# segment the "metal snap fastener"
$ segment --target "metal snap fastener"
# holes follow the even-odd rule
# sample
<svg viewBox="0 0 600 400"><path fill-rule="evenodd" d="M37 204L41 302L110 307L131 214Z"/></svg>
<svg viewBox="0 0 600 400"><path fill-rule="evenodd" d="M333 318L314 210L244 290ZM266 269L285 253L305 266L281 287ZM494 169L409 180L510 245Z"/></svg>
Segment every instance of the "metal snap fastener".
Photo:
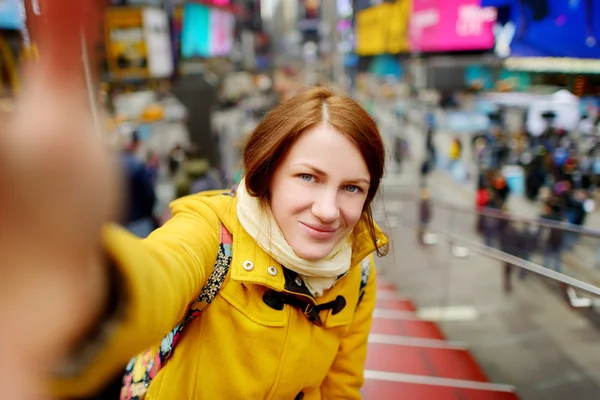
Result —
<svg viewBox="0 0 600 400"><path fill-rule="evenodd" d="M277 268L273 266L270 266L268 269L268 273L273 276L276 276L278 272Z"/></svg>
<svg viewBox="0 0 600 400"><path fill-rule="evenodd" d="M302 286L303 284L303 282L301 278L300 277L296 277L295 280L295 284L298 286Z"/></svg>
<svg viewBox="0 0 600 400"><path fill-rule="evenodd" d="M248 260L243 263L243 268L247 271L251 271L254 267L253 263L250 261Z"/></svg>

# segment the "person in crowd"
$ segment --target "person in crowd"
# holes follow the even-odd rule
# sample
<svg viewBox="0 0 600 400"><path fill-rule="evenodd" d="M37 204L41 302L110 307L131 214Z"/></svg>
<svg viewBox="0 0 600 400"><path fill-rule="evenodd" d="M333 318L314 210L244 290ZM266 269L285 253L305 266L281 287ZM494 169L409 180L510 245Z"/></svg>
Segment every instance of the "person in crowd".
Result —
<svg viewBox="0 0 600 400"><path fill-rule="evenodd" d="M154 151L149 151L147 157L146 164L151 174L152 180L155 184L157 182L160 171L160 158L158 154Z"/></svg>
<svg viewBox="0 0 600 400"><path fill-rule="evenodd" d="M521 242L520 246L521 250L520 257L526 261L530 261L533 254L538 250L539 232L539 228L536 224L530 223L524 223L520 233ZM527 270L522 268L521 267L519 275L520 279L524 279L527 275Z"/></svg>
<svg viewBox="0 0 600 400"><path fill-rule="evenodd" d="M509 163L511 154L510 140L507 134L504 130L501 130L499 134L498 138L496 142L496 147L497 167L501 168Z"/></svg>
<svg viewBox="0 0 600 400"><path fill-rule="evenodd" d="M394 160L397 167L396 172L400 172L402 167L403 162L409 154L408 144L407 140L399 136L394 136Z"/></svg>
<svg viewBox="0 0 600 400"><path fill-rule="evenodd" d="M487 145L487 140L485 135L478 135L473 141L473 151L475 155L478 168L481 170L486 168L490 165L489 156L490 158L489 149Z"/></svg>
<svg viewBox="0 0 600 400"><path fill-rule="evenodd" d="M427 178L429 175L432 169L433 169L432 162L429 158L425 158L421 163L419 171L420 180L418 185L422 188L427 186Z"/></svg>
<svg viewBox="0 0 600 400"><path fill-rule="evenodd" d="M491 197L490 202L495 204L496 208L500 209L504 208L508 200L510 193L510 188L506 182L506 178L499 173L497 173L493 179L493 185L491 191Z"/></svg>
<svg viewBox="0 0 600 400"><path fill-rule="evenodd" d="M213 190L222 189L222 185L215 176L214 169L211 168L209 160L205 157L199 147L193 146L186 154L185 158L175 178L175 198L180 198L192 194Z"/></svg>
<svg viewBox="0 0 600 400"><path fill-rule="evenodd" d="M501 116L499 112L494 112L488 115L490 122L490 128L485 132L486 146L486 153L485 157L486 163L485 168L499 169L500 165L500 159L502 144L501 140L503 135Z"/></svg>
<svg viewBox="0 0 600 400"><path fill-rule="evenodd" d="M174 178L178 172L180 167L185 159L185 152L180 144L176 144L170 152L168 158L168 165L170 176Z"/></svg>
<svg viewBox="0 0 600 400"><path fill-rule="evenodd" d="M586 138L594 134L595 127L594 126L593 120L586 111L581 115L581 119L577 127L577 130L580 136L580 138Z"/></svg>
<svg viewBox="0 0 600 400"><path fill-rule="evenodd" d="M499 247L500 250L510 255L521 258L522 253L522 231L521 231L515 227L515 223L507 218L508 210L505 206L499 214L497 221L497 231ZM516 268L511 262L504 262L504 289L507 293L512 291L512 279L513 269Z"/></svg>
<svg viewBox="0 0 600 400"><path fill-rule="evenodd" d="M551 152L556 147L558 139L557 130L555 126L556 112L549 110L542 113L541 115L544 121L545 127L543 132L541 136L532 142L536 146L541 145L545 147L547 151Z"/></svg>
<svg viewBox="0 0 600 400"><path fill-rule="evenodd" d="M588 195L586 191L580 189L576 190L571 190L563 197L566 217L567 221L575 227L580 228L584 225L587 215L586 202L588 199ZM579 237L579 232L567 231L564 238L564 248L568 251L573 249Z"/></svg>
<svg viewBox="0 0 600 400"><path fill-rule="evenodd" d="M454 138L453 139L450 145L449 152L450 170L452 170L454 164L460 160L462 152L462 144L460 138L458 136Z"/></svg>
<svg viewBox="0 0 600 400"><path fill-rule="evenodd" d="M531 201L535 201L538 197L540 190L544 185L546 180L546 169L544 159L546 154L545 149L538 147L535 153L533 154L531 162L525 166L525 189L526 197Z"/></svg>
<svg viewBox="0 0 600 400"><path fill-rule="evenodd" d="M501 226L501 222L498 217L498 214L501 210L498 202L491 201L484 211L484 214L481 215L481 233L484 239L485 245L489 247L496 248L498 243L497 243L499 228Z"/></svg>
<svg viewBox="0 0 600 400"><path fill-rule="evenodd" d="M583 186L583 174L581 166L579 162L579 158L575 151L571 149L569 156L565 162L563 168L563 172L565 179L569 181L574 189L581 189Z"/></svg>
<svg viewBox="0 0 600 400"><path fill-rule="evenodd" d="M478 184L476 194L475 202L476 210L478 213L476 219L476 232L483 234L483 230L484 216L480 213L489 206L491 198L488 181L489 179L487 178L485 173L480 173L478 179Z"/></svg>
<svg viewBox="0 0 600 400"><path fill-rule="evenodd" d="M419 215L419 224L417 232L418 236L418 240L420 244L425 245L425 236L432 217L432 211L430 195L428 188L424 187L420 190Z"/></svg>
<svg viewBox="0 0 600 400"><path fill-rule="evenodd" d="M426 157L432 169L436 165L437 161L437 150L434 142L435 128L435 121L432 116L432 120L428 122L426 133L426 139L425 143L426 149Z"/></svg>
<svg viewBox="0 0 600 400"><path fill-rule="evenodd" d="M563 236L563 230L558 226L556 227L550 227L546 228L547 231L545 241L543 245L544 261L544 266L547 268L551 268L558 272L562 272L562 268ZM542 221L546 221L554 225L558 224L564 220L561 208L553 198L544 203L544 212L540 217Z"/></svg>
<svg viewBox="0 0 600 400"><path fill-rule="evenodd" d="M18 388L39 387L45 372L53 371L52 392L59 397L80 398L102 386L130 357L140 354L127 365L122 399L150 398L154 399L281 398L361 399L361 389L376 289L375 256L386 253L387 239L373 220L371 208L383 175L386 152L375 122L355 100L322 87L306 91L273 109L255 129L243 152L245 174L234 196L227 192L192 195L172 203L172 219L143 240L108 222L115 206L110 197L113 179L92 139L76 139L68 150L77 149L75 157L56 145L28 154L30 162L26 167L8 158L0 157L14 177L33 179L32 168L41 166L37 161L61 155L61 164L43 174L54 186L69 187L70 191L52 191L39 200L23 186L16 186L4 210L21 216L2 219L3 230L11 232L10 244L2 240L3 256L16 273L3 275L3 286L9 281L14 290L3 298L11 309L2 308L3 324L29 329L43 326L44 333L24 347L19 340L10 342L17 350L3 352L2 366L10 360L14 369L1 369L21 378ZM38 137L38 120L44 128L44 142L76 136L85 120L77 79L71 78L66 98L36 118L30 131L27 119L17 120L21 128L10 138ZM38 305L44 312L24 326L19 323L18 310L31 314L31 302L19 297L22 287L29 296L42 294L51 307ZM34 91L36 102L48 103L48 93ZM18 238L27 238L29 252L20 251ZM71 166L87 172L83 179ZM79 63L72 62L70 71L78 71ZM2 391L13 400L15 391ZM63 69L64 61L52 58ZM42 69L41 78L51 76ZM25 379L36 384L20 384Z"/></svg>
<svg viewBox="0 0 600 400"><path fill-rule="evenodd" d="M127 211L122 221L124 226L130 231L141 238L145 238L156 228L156 224L154 216L154 209L156 202L156 197L154 185L154 178L152 172L145 163L137 155L140 145L139 134L134 130L131 140L122 153L121 157L125 172L126 178L126 183L128 195L127 200L128 204Z"/></svg>

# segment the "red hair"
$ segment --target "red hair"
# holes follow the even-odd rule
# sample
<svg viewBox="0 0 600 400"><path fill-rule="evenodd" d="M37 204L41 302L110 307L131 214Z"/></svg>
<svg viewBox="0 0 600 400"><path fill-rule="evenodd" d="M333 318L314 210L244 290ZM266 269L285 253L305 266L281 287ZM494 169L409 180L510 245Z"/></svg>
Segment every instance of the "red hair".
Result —
<svg viewBox="0 0 600 400"><path fill-rule="evenodd" d="M327 123L343 134L357 146L367 166L371 178L369 190L363 209L362 222L366 223L373 243L377 246L376 232L372 216L371 204L379 188L383 176L385 161L385 151L383 141L374 121L368 113L353 99L323 87L317 87L305 91L279 105L267 114L251 135L243 151L243 160L245 172L245 181L249 194L267 202L270 200L270 184L274 173L291 148L303 133L323 123ZM378 255L386 254L378 249Z"/></svg>

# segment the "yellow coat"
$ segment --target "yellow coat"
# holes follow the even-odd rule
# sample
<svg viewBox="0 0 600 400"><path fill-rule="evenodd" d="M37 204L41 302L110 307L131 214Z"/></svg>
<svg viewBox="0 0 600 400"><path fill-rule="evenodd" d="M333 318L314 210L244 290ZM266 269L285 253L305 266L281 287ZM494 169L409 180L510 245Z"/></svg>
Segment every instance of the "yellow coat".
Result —
<svg viewBox="0 0 600 400"><path fill-rule="evenodd" d="M196 297L212 270L218 250L221 221L233 235L233 255L228 276L214 301L201 315L188 324L171 357L153 381L147 395L147 400L225 399L294 399L302 392L304 400L321 399L360 399L368 337L375 303L376 277L372 254L375 250L367 230L356 227L353 240L353 266L348 274L316 300L317 304L330 302L340 295L346 299L346 307L334 316L330 310L320 312L324 327L319 327L310 322L301 310L286 304L281 312L272 308L263 301L263 294L268 290L290 292L290 282L285 282L282 266L261 250L241 226L237 218L235 197L220 195L192 195L172 203L173 218L145 240L139 240L120 228L111 226L104 231L104 240L107 251L123 278L127 306L121 319L103 348L80 376L62 380L55 389L63 396L83 396L98 387L127 362L132 355L159 343L166 333L181 321L192 299ZM370 261L370 278L360 302L361 261L367 257ZM378 230L381 246L387 243L385 236ZM278 272L273 276L268 270L272 265ZM249 260L254 267L247 271Z"/></svg>

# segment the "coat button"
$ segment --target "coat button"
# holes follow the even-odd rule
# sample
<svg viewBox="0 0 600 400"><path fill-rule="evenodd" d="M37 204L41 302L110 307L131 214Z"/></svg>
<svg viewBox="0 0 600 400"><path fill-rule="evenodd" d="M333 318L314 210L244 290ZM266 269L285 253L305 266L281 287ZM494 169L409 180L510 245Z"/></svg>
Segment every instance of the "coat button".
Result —
<svg viewBox="0 0 600 400"><path fill-rule="evenodd" d="M295 280L295 284L300 287L303 285L303 282L301 278L300 277L296 277Z"/></svg>
<svg viewBox="0 0 600 400"><path fill-rule="evenodd" d="M270 266L268 269L268 273L273 276L276 276L278 272L277 268L273 266Z"/></svg>
<svg viewBox="0 0 600 400"><path fill-rule="evenodd" d="M251 271L254 267L253 263L250 261L248 260L243 263L243 268L247 271Z"/></svg>

